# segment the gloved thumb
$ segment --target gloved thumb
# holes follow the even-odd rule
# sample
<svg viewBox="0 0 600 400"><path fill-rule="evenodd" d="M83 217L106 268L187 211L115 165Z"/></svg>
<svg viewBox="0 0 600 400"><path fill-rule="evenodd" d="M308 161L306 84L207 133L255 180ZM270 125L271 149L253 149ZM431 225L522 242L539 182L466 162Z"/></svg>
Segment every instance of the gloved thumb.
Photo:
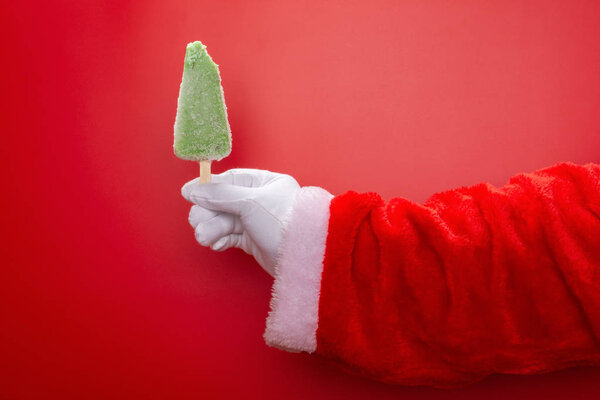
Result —
<svg viewBox="0 0 600 400"><path fill-rule="evenodd" d="M226 183L209 183L199 184L199 177L183 185L181 192L183 197L190 202L207 209L220 212L225 212L237 215L241 215L249 204L249 200L254 197L257 189L254 188Z"/></svg>

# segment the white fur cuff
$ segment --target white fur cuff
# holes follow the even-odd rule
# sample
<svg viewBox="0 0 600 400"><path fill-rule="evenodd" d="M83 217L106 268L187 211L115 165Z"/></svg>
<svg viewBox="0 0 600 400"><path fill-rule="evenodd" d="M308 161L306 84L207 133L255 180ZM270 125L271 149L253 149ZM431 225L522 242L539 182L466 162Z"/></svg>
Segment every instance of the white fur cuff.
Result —
<svg viewBox="0 0 600 400"><path fill-rule="evenodd" d="M284 229L283 241L280 247L278 261L275 267L275 279L272 289L269 314L266 323L266 329L263 336L268 345L289 351L297 352L304 351L311 353L316 350L316 334L318 323L318 312L320 288L329 219L329 206L333 196L324 189L317 187L303 187L294 200L292 210Z"/></svg>

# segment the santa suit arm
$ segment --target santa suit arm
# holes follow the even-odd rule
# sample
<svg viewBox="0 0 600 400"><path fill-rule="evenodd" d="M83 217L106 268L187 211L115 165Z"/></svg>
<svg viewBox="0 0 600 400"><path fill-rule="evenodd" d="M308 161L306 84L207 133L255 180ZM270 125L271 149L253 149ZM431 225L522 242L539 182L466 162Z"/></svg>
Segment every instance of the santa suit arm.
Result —
<svg viewBox="0 0 600 400"><path fill-rule="evenodd" d="M412 385L421 384L446 387L470 383L493 373L539 373L572 366L600 364L600 165L594 164L578 165L564 163L535 172L516 175L502 188L481 184L435 194L422 205L398 197L386 204L378 194L349 192L332 198L326 191L313 187L302 189L295 201L280 251L265 337L267 344L288 350L313 352L335 360L348 369L379 380Z"/></svg>

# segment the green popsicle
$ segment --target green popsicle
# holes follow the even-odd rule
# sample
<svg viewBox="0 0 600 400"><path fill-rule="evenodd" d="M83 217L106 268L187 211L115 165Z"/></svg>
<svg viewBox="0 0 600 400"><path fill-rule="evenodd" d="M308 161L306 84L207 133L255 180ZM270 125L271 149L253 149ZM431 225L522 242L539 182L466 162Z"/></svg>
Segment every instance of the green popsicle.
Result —
<svg viewBox="0 0 600 400"><path fill-rule="evenodd" d="M174 151L176 156L182 159L200 161L201 177L201 182L210 182L210 161L215 160L220 160L231 153L231 133L228 121L224 96L218 67L206 51L206 46L198 41L187 44L183 75L179 94L177 111L174 128Z"/></svg>

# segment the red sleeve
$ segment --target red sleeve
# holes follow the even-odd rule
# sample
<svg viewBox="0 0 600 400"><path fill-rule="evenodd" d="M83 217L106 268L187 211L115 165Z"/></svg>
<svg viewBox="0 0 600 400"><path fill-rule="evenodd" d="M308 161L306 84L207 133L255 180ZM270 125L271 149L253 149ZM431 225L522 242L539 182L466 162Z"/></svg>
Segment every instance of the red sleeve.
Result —
<svg viewBox="0 0 600 400"><path fill-rule="evenodd" d="M435 194L422 205L398 197L385 203L378 194L349 192L331 199L329 220L318 301L318 326L316 330L316 353L336 360L349 369L379 380L410 385L457 386L473 382L493 373L540 373L577 365L600 365L600 165L563 163L536 172L516 175L502 188L481 184Z"/></svg>

